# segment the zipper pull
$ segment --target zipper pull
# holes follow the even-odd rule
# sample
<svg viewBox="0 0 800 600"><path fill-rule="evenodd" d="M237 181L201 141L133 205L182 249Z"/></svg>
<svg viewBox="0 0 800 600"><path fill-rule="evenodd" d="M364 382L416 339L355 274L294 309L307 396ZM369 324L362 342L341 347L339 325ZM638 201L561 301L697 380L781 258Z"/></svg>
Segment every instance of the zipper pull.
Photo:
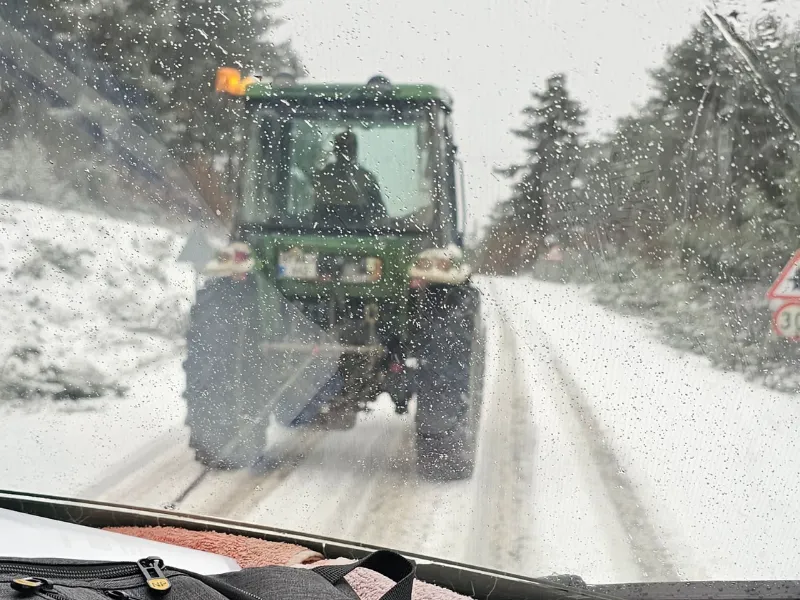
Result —
<svg viewBox="0 0 800 600"><path fill-rule="evenodd" d="M153 556L137 561L137 564L145 578L148 587L152 590L159 593L165 593L171 588L171 584L163 572L164 563L161 558Z"/></svg>
<svg viewBox="0 0 800 600"><path fill-rule="evenodd" d="M52 583L45 579L36 577L22 577L13 579L10 585L14 590L25 593L32 593L38 590L44 590L52 588Z"/></svg>

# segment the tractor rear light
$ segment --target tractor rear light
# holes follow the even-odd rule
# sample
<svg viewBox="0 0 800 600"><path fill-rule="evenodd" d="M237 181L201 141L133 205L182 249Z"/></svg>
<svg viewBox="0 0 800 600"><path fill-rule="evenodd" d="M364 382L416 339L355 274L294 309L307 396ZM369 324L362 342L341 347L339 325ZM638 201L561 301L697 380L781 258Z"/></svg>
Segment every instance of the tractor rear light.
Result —
<svg viewBox="0 0 800 600"><path fill-rule="evenodd" d="M250 251L236 250L233 253L233 263L236 265L242 265L252 258L249 252ZM232 278L238 281L245 280L247 276L245 271L245 273L236 273L232 275Z"/></svg>
<svg viewBox="0 0 800 600"><path fill-rule="evenodd" d="M418 258L415 263L413 268L422 271L426 271L432 269L432 260L425 258Z"/></svg>
<svg viewBox="0 0 800 600"><path fill-rule="evenodd" d="M447 271L453 268L453 261L448 258L428 258L422 257L417 259L414 268L420 271L430 271L434 270Z"/></svg>
<svg viewBox="0 0 800 600"><path fill-rule="evenodd" d="M223 263L243 264L250 260L251 256L249 249L245 249L229 247L220 251L217 257L220 262Z"/></svg>
<svg viewBox="0 0 800 600"><path fill-rule="evenodd" d="M418 255L409 271L411 288L420 288L429 283L448 284L462 283L468 279L471 274L471 269L468 265L461 262L463 255L460 249L455 246L451 246L444 248L432 248L425 250Z"/></svg>
<svg viewBox="0 0 800 600"><path fill-rule="evenodd" d="M216 258L208 263L204 270L204 274L212 276L216 276L231 277L238 280L246 279L246 274L253 270L255 263L251 249L245 243L239 242L233 242L228 246L220 250L217 254Z"/></svg>

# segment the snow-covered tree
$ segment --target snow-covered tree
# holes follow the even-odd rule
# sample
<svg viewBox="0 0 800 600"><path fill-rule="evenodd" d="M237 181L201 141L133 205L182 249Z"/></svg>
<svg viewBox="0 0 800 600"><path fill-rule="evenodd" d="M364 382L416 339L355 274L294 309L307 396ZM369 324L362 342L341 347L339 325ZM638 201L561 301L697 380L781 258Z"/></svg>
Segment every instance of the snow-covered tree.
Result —
<svg viewBox="0 0 800 600"><path fill-rule="evenodd" d="M538 235L545 235L551 231L550 220L563 214L566 209L565 199L571 194L569 185L578 169L581 138L583 134L585 112L577 101L572 99L566 87L566 77L562 74L554 74L547 79L544 90L532 92L533 103L521 110L525 120L522 128L513 130L513 135L525 141L525 161L499 171L514 182L511 200L515 217L520 220L520 225Z"/></svg>

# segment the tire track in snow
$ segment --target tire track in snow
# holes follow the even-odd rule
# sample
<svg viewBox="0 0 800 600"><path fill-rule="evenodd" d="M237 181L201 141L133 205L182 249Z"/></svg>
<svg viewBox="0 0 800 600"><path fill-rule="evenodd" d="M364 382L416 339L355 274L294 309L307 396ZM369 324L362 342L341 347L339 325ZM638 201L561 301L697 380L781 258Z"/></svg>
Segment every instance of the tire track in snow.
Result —
<svg viewBox="0 0 800 600"><path fill-rule="evenodd" d="M166 431L157 438L141 448L131 456L122 464L104 476L100 480L81 492L80 497L103 500L108 492L121 484L135 473L153 462L162 458L165 452L169 451L173 446L171 432Z"/></svg>
<svg viewBox="0 0 800 600"><path fill-rule="evenodd" d="M548 353L553 369L566 393L570 409L583 434L597 472L619 522L623 527L628 538L628 544L644 580L673 581L682 579L673 561L671 554L661 540L656 528L650 520L633 484L605 438L604 429L591 408L591 404L559 357L545 331L527 315L526 321ZM515 330L510 319L504 319L514 331L514 338L527 347L525 335Z"/></svg>
<svg viewBox="0 0 800 600"><path fill-rule="evenodd" d="M194 461L193 453L189 450L185 435L170 429L122 463L110 473L89 489L83 492L82 497L121 503L148 505L162 507L178 495L179 491L186 487L186 482L194 479L204 471L203 467Z"/></svg>
<svg viewBox="0 0 800 600"><path fill-rule="evenodd" d="M403 516L410 517L415 526L421 524L420 513L412 514L417 483L413 465L415 448L413 440L413 429L407 426L400 436L389 442L387 455L405 457L393 464L385 464L386 472L375 478L363 493L361 502L363 510L354 511L361 517L353 524L350 537L354 539L376 541L386 545L391 540L403 540L409 537L408 519Z"/></svg>
<svg viewBox="0 0 800 600"><path fill-rule="evenodd" d="M533 541L530 534L533 516L527 500L533 485L533 467L530 459L536 441L526 409L527 399L523 384L519 379L521 368L515 336L496 306L487 330L492 332L492 345L487 347L487 379L480 423L479 452L475 475L476 490L472 518L472 534L469 541L471 561L483 566L504 569L513 564L515 570L527 572L536 566L531 564Z"/></svg>
<svg viewBox="0 0 800 600"><path fill-rule="evenodd" d="M590 445L599 472L619 518L629 536L629 544L646 580L665 581L677 581L681 579L680 573L674 564L670 553L662 542L641 501L632 482L619 462L610 445L606 442L602 426L595 416L588 402L579 387L547 341L552 354L553 365L567 390L575 416L583 428L586 440Z"/></svg>
<svg viewBox="0 0 800 600"><path fill-rule="evenodd" d="M283 484L250 511L246 518L290 530L306 530L337 538L353 538L370 543L395 545L397 540L387 539L382 533L395 525L395 520L413 517L413 509L407 507L399 513L384 512L384 507L398 494L399 486L408 480L406 437L410 423L409 415L398 417L389 398L380 398L370 412L360 415L355 429L329 432L308 454L303 462L289 474ZM373 523L377 518L384 526L373 528Z"/></svg>
<svg viewBox="0 0 800 600"><path fill-rule="evenodd" d="M250 469L234 470L207 470L202 474L203 480L189 486L176 505L182 510L232 519L240 519L282 484L289 475L300 466L306 457L326 434L321 431L299 431L288 439L267 447L262 463Z"/></svg>
<svg viewBox="0 0 800 600"><path fill-rule="evenodd" d="M242 519L264 500L285 481L294 470L298 468L324 437L326 432L311 430L307 431L298 431L296 436L277 452L268 452L265 464L253 469L236 472L236 482L221 500L203 508L208 514L224 516L230 519ZM214 477L209 477L209 485L218 489L221 487Z"/></svg>

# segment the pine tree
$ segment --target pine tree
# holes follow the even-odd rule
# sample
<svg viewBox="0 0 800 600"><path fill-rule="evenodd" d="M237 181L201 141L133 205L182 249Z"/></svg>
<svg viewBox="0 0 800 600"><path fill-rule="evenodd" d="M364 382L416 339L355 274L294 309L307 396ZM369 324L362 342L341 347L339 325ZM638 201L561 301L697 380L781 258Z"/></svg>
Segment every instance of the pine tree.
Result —
<svg viewBox="0 0 800 600"><path fill-rule="evenodd" d="M240 101L223 97L212 89L217 68L232 65L247 73L257 71L271 76L280 70L299 71L300 66L288 43L274 43L272 37L280 22L275 16L276 2L267 0L8 0L0 5L0 17L21 31L75 75L97 91L104 101L93 104L86 99L52 115L47 109L47 98L23 88L17 98L23 113L39 125L39 112L60 125L40 128L36 135L50 153L59 153L64 172L78 189L90 190L103 202L118 193L119 185L87 185L104 178L109 181L130 168L129 184L149 189L152 179L147 163L134 164L122 153L109 152L102 144L115 137L120 131L102 131L109 123L98 124L95 117L108 109L106 101L118 105L148 137L149 144L158 145L178 159L178 168L157 174L188 181L211 208L225 214L231 203L237 170L234 149L240 149L244 123ZM81 150L68 153L63 139L49 139L62 127L73 135L93 138L82 141ZM1 124L0 143L6 143L18 127L10 113ZM137 140L125 136L120 142L137 157ZM166 193L157 188L146 196L162 198ZM177 190L176 198L186 195Z"/></svg>
<svg viewBox="0 0 800 600"><path fill-rule="evenodd" d="M690 35L670 52L664 66L652 72L656 94L639 117L663 123L659 128L661 151L667 157L672 171L687 174L683 192L688 194L700 213L709 212L702 206L720 195L728 197L727 214L738 215L741 207L731 205L736 192L752 184L759 188L773 201L784 193L777 183L785 177L790 166L787 150L791 145L791 133L759 85L747 71L739 58L708 20L704 18ZM773 48L764 58L777 73L794 71L785 48Z"/></svg>
<svg viewBox="0 0 800 600"><path fill-rule="evenodd" d="M281 71L297 72L300 64L287 45L274 43L271 36L281 22L273 17L277 3L270 0L176 0L178 20L175 58L176 82L173 95L173 103L178 109L177 121L178 149L185 154L225 154L236 145L237 125L241 123L241 113L234 108L239 105L220 97L212 91L215 73L220 66L236 67L246 73L257 73L269 76Z"/></svg>
<svg viewBox="0 0 800 600"><path fill-rule="evenodd" d="M90 54L90 58L95 58L109 69L116 81L118 95L128 110L157 119L159 135L164 133L164 122L171 120L170 96L174 83L171 68L172 43L175 21L173 0L127 0L123 2L105 0L101 5L101 9L82 14L74 15L76 29ZM93 83L102 85L100 72ZM84 5L83 11L90 7Z"/></svg>
<svg viewBox="0 0 800 600"><path fill-rule="evenodd" d="M585 113L580 104L572 99L567 91L565 74L555 74L547 78L544 91L532 93L533 104L522 109L525 122L522 128L513 130L513 134L525 141L526 162L498 171L514 182L511 200L514 215L520 226L529 232L541 236L551 232L551 221L554 216L559 223L566 209L565 200L570 194L569 185L576 171L579 160Z"/></svg>
<svg viewBox="0 0 800 600"><path fill-rule="evenodd" d="M241 116L230 108L235 104L220 99L213 91L215 72L220 66L233 66L247 72L259 72L269 76L284 70L297 73L301 67L288 42L275 43L271 37L281 22L274 16L279 3L272 0L10 0L0 11L0 16L13 19L12 23L50 43L64 57L74 56L77 61L73 68L104 96L152 123L153 129L179 156L223 154L235 143L233 136Z"/></svg>

